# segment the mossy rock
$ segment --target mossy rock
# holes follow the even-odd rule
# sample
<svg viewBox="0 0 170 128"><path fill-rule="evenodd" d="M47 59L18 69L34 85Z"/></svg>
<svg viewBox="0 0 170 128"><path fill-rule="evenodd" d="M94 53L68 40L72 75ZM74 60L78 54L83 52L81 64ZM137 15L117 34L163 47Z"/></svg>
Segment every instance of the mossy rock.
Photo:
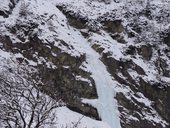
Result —
<svg viewBox="0 0 170 128"><path fill-rule="evenodd" d="M105 30L111 33L120 33L124 31L124 28L122 24L120 23L123 21L119 20L115 20L113 21L102 21L102 23L104 27Z"/></svg>
<svg viewBox="0 0 170 128"><path fill-rule="evenodd" d="M170 32L167 36L167 37L164 38L165 45L166 43L170 48Z"/></svg>
<svg viewBox="0 0 170 128"><path fill-rule="evenodd" d="M144 45L139 48L137 48L137 50L139 54L140 55L146 60L150 60L152 56L152 46L150 45Z"/></svg>
<svg viewBox="0 0 170 128"><path fill-rule="evenodd" d="M39 75L42 79L45 86L41 86L42 90L43 90L49 95L55 99L57 99L59 98L63 100L71 110L81 113L96 119L100 119L98 115L97 111L94 107L84 104L81 102L81 98L94 99L96 99L97 98L97 94L95 86L93 81L91 82L93 86L89 86L89 83L84 81L78 80L76 80L75 75L77 72L78 71L74 72L76 70L70 69L72 68L66 69L62 67L61 67L57 69L49 69L42 66L40 66L39 69ZM88 79L91 80L90 76L86 73L87 77L88 75Z"/></svg>
<svg viewBox="0 0 170 128"><path fill-rule="evenodd" d="M81 16L77 15L79 14L74 14L74 12L68 11L63 7L61 6L57 6L57 7L61 12L62 10L62 14L63 13L66 15L69 25L74 27L75 28L80 29L84 29L87 27L86 23L87 25L87 20Z"/></svg>
<svg viewBox="0 0 170 128"><path fill-rule="evenodd" d="M95 44L91 46L93 47L92 48L97 52L100 54L104 51L104 47L103 49L100 45Z"/></svg>

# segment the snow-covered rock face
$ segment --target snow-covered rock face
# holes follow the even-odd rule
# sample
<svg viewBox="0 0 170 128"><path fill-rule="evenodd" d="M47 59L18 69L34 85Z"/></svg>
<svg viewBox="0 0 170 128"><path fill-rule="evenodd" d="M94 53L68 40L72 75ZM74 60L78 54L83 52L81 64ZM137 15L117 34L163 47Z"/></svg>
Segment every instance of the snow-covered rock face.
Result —
<svg viewBox="0 0 170 128"><path fill-rule="evenodd" d="M162 0L108 0L16 0L0 0L0 61L12 55L14 60L21 64L25 63L29 66L34 67L38 71L37 75L42 79L43 84L39 85L45 93L55 99L61 98L66 103L68 108L74 111L101 121L95 121L85 117L80 120L80 127L87 123L87 127L108 128L168 128L170 121L170 112L169 108L170 104L170 17L170 1ZM64 125L71 122L68 118L72 118L72 115L76 118L82 118L78 115L70 114L70 110L61 108L61 111L67 112L63 115L68 116L65 120L59 111L59 122ZM0 65L0 69L6 67Z"/></svg>

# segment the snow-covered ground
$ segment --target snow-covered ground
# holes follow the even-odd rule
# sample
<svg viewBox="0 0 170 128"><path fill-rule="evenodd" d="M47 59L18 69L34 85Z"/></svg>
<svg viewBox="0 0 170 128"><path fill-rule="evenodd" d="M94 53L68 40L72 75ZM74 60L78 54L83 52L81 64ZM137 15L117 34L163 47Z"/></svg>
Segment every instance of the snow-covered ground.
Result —
<svg viewBox="0 0 170 128"><path fill-rule="evenodd" d="M79 128L113 128L109 126L106 122L98 121L95 120L80 114L72 111L65 107L61 107L61 108L56 109L56 113L58 120L57 118L57 123L54 128L59 127L59 128L66 127L66 126L72 128L72 127L76 127L77 126Z"/></svg>
<svg viewBox="0 0 170 128"><path fill-rule="evenodd" d="M79 54L85 54L87 58L87 63L82 66L87 68L84 70L87 70L92 73L92 77L95 81L97 89L98 96L99 98L97 99L95 104L91 104L98 109L99 115L101 118L105 123L99 123L87 124L88 128L93 127L99 127L101 128L105 124L105 128L110 126L112 128L121 128L120 123L119 114L117 108L117 103L115 99L114 98L115 94L114 89L115 84L112 80L112 78L108 72L107 72L105 67L104 65L100 60L100 56L91 48L89 43L84 39L80 32L72 28L67 25L67 20L63 14L55 7L53 2L39 1L32 1L25 1L24 5L25 4L30 4L30 11L32 11L35 16L47 13L49 17L50 15L54 15L54 18L47 23L48 26L44 26L42 25L38 28L42 30L42 32L40 36L43 40L48 39L50 43L54 40L50 40L51 39L55 39L56 36L59 39L64 39L64 41L68 42L75 48L70 51L69 50L62 47L60 48L64 51L75 56L79 56ZM23 3L19 2L15 8L13 12L6 21L6 24L10 25L15 25L20 10L19 10ZM53 27L54 31L50 31L44 27L49 27L49 26ZM35 64L31 62L30 64L34 64L32 65L35 66ZM69 111L69 115L71 115L71 111ZM92 122L100 122L98 121L92 120L94 121ZM56 44L54 45L58 46L60 45ZM64 111L68 111L66 108ZM89 120L90 119L85 117L85 118ZM15 37L12 38L15 40ZM2 54L2 56L4 55L6 54ZM61 120L60 118L59 116L59 120ZM34 20L36 19L31 19ZM41 18L40 21L41 23ZM104 75L105 77L102 76Z"/></svg>
<svg viewBox="0 0 170 128"><path fill-rule="evenodd" d="M50 128L63 128L67 127L70 128L74 127L83 128L112 128L109 124L108 125L106 120L106 122L102 121L98 121L90 118L78 113L74 112L70 110L66 107L62 106L64 107L60 107L53 110L56 116L55 123L52 125L50 125ZM0 72L8 72L9 68L14 69L20 70L24 65L19 65L19 64L16 59L16 56L11 53L10 53L0 50ZM30 118L29 113L27 117L28 119ZM49 127L49 125L45 124L46 127ZM7 76L11 79L12 76ZM25 104L25 102L23 102L21 103ZM33 68L31 67L30 67L31 70ZM29 70L29 66L27 67ZM2 126L4 125L2 124L1 124Z"/></svg>
<svg viewBox="0 0 170 128"><path fill-rule="evenodd" d="M126 33L122 33L122 34L127 42L127 44L123 44L119 43L115 40L106 32L102 30L98 33L90 32L87 40L82 36L80 31L70 26L64 14L58 9L57 9L56 5L61 5L66 7L68 11L72 11L90 20L98 20L102 15L113 13L113 10L115 10L115 19L122 19L124 26L129 27L130 19L126 19L123 17L126 12L124 12L124 8L128 9L130 13L134 11L138 12L144 9L147 4L147 0L142 2L138 1L136 6L130 6L135 4L136 1L120 0L116 4L113 0L109 5L102 2L88 0L48 0L50 1L42 0L25 0L25 2L22 1L18 2L16 6L8 18L5 19L0 16L1 29L0 32L5 33L5 35L9 35L14 43L19 41L16 34L14 35L6 31L6 26L9 27L14 26L20 19L20 22L34 22L39 24L38 28L36 28L32 33L38 33L39 38L43 40L44 43L54 43L54 45L72 56L79 56L84 54L86 57L86 61L81 65L81 69L85 70L91 73L91 77L94 79L96 86L98 97L98 99L82 99L82 102L89 104L97 108L100 118L101 116L102 121L97 121L95 120L72 111L65 107L57 108L56 110L56 114L58 118L57 123L55 127L70 126L74 126L76 122L80 120L79 128L121 128L120 123L117 100L116 102L115 98L116 92L121 92L125 95L127 99L132 100L132 98L136 99L139 102L144 104L151 109L153 115L144 112L141 114L146 115L145 119L149 120L152 122L161 123L164 127L166 123L159 115L156 111L152 106L152 102L142 94L140 92L135 95L131 89L120 84L116 82L112 76L107 71L106 67L100 59L101 55L91 48L92 45L96 44L101 46L105 50L102 52L106 53L109 52L114 59L118 60L122 59L131 60L137 65L143 68L146 75L139 75L136 71L132 70L128 70L128 72L132 78L137 80L139 77L143 77L144 80L151 82L158 82L161 80L165 82L170 83L170 78L163 76L159 77L159 80L157 76L158 72L153 62L158 58L154 57L152 58L152 62L143 60L138 54L134 57L124 54L124 49L131 45L140 46L143 42L140 44L135 44L134 41L135 39L127 37ZM16 61L15 58L19 57L24 58L21 54L15 54L10 53L0 50L0 59L1 65L0 70L1 69L6 67L1 66L4 65L4 60L13 59ZM147 21L147 23L154 26L154 32L167 28L169 21L165 22L164 27L154 20L150 20L141 16L140 19L142 21ZM169 1L166 2L162 0L154 0L150 3L155 6L168 8L170 4L166 5ZM0 9L9 10L8 5L9 1L0 0ZM34 62L31 60L26 59L29 63L29 65L35 66L43 62L43 58L39 58L38 62ZM28 11L27 19L19 17L19 13L25 9L26 13ZM62 40L66 42L69 46L65 46L61 44L58 40ZM170 59L164 56L160 56L160 58L164 58L170 65ZM91 82L77 75L77 79L85 81ZM48 62L49 67L52 66L57 69L52 63ZM120 72L120 78L126 79ZM137 119L135 117L131 116L129 118ZM161 51L165 47L160 47ZM147 32L146 31L146 35L151 33ZM16 33L21 35L24 33ZM156 52L153 56L157 56ZM157 8L158 13L160 8ZM26 38L25 42L28 40Z"/></svg>

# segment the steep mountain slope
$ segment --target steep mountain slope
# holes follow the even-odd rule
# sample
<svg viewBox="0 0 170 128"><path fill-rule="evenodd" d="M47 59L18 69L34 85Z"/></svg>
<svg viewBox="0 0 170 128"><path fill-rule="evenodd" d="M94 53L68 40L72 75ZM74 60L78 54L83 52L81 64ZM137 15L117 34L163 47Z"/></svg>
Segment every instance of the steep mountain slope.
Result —
<svg viewBox="0 0 170 128"><path fill-rule="evenodd" d="M170 112L169 108L170 104L170 19L170 1L162 0L140 0L136 1L128 0L69 0L0 0L0 60L5 64L4 58L12 59L16 66L24 64L37 70L36 74L41 80L41 84L38 85L43 91L54 99L62 99L66 104L67 108L59 108L58 117L60 122L67 124L71 120L64 119L63 115L67 116L74 115L70 110L80 113L88 117L84 117L88 127L111 128L169 128L170 120ZM80 122L81 126L84 126L83 118ZM1 69L7 68L1 65ZM74 117L81 117L80 114Z"/></svg>

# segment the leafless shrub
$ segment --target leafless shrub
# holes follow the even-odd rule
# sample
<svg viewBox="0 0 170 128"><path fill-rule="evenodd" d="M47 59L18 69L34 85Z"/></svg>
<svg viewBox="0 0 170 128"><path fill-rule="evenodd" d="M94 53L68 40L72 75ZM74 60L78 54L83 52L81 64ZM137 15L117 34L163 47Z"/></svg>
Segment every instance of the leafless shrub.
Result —
<svg viewBox="0 0 170 128"><path fill-rule="evenodd" d="M25 15L29 14L29 10L28 7L30 5L23 0L21 2L20 10L19 14L21 15L19 16L27 16Z"/></svg>
<svg viewBox="0 0 170 128"><path fill-rule="evenodd" d="M44 126L48 127L53 125L56 121L56 117L54 109L62 105L58 102L60 101L57 102L46 95L41 93L39 89L36 87L36 83L33 80L29 79L29 80L24 78L18 74L13 75L12 77L7 74L1 71L0 76L0 121L1 125L4 124L3 128L4 127L15 128L40 128Z"/></svg>

